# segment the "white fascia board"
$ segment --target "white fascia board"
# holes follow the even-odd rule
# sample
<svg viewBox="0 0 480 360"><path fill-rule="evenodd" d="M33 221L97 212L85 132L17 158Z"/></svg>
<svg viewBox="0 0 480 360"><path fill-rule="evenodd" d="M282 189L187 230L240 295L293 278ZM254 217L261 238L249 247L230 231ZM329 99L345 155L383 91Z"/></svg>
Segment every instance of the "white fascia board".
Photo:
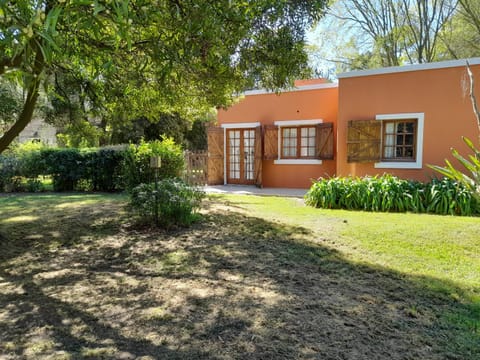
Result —
<svg viewBox="0 0 480 360"><path fill-rule="evenodd" d="M314 159L278 159L274 160L274 165L320 165L322 164L322 160Z"/></svg>
<svg viewBox="0 0 480 360"><path fill-rule="evenodd" d="M424 117L424 113L396 113L394 114L380 114L376 115L376 120L392 120L411 119L418 119L422 121L423 123Z"/></svg>
<svg viewBox="0 0 480 360"><path fill-rule="evenodd" d="M318 124L323 123L323 119L310 119L306 120L279 120L274 122L274 125L281 127L290 126L314 125Z"/></svg>
<svg viewBox="0 0 480 360"><path fill-rule="evenodd" d="M354 71L338 74L337 77L338 79L359 77L377 75L393 74L398 73L429 70L457 67L466 66L467 60L470 65L480 65L480 57L467 59L445 61L429 63L408 65L403 66L387 67L378 69L374 69Z"/></svg>
<svg viewBox="0 0 480 360"><path fill-rule="evenodd" d="M234 129L251 128L255 128L261 125L261 123L259 122L252 122L250 123L234 123L222 124L221 127L225 129Z"/></svg>
<svg viewBox="0 0 480 360"><path fill-rule="evenodd" d="M336 88L338 87L338 83L321 83L323 84L319 84L305 85L288 89L281 90L279 93L283 93L303 91L323 89ZM258 95L271 94L275 94L276 92L264 89L258 89L256 90L248 90L240 94L245 96Z"/></svg>

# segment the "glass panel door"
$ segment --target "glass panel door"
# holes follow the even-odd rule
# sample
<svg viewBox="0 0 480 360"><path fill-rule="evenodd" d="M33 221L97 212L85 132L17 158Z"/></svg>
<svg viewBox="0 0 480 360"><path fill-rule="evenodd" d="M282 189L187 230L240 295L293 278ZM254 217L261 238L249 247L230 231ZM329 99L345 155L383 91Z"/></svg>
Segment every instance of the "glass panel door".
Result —
<svg viewBox="0 0 480 360"><path fill-rule="evenodd" d="M244 130L243 134L244 140L244 150L243 148L244 156L244 176L245 180L249 180L254 181L254 162L255 140L255 130Z"/></svg>
<svg viewBox="0 0 480 360"><path fill-rule="evenodd" d="M255 161L254 157L255 147L255 129L233 129L231 130L227 130L227 153L228 158L227 167L227 183L250 184L254 182L254 167Z"/></svg>

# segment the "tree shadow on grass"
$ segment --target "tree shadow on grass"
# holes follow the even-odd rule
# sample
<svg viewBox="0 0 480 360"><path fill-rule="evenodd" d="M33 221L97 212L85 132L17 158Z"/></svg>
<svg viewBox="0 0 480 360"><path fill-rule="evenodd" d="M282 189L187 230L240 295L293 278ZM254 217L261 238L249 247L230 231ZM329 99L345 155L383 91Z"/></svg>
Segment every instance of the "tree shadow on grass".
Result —
<svg viewBox="0 0 480 360"><path fill-rule="evenodd" d="M39 214L48 212L48 217L34 216L23 223L19 215L24 209L9 214L8 218L19 218L14 227L24 228L4 236L0 260L0 353L9 358L60 358L245 359L444 359L476 359L480 354L479 335L473 326L470 334L453 319L471 316L472 324L479 323L480 316L471 307L452 298L451 292L463 293L461 288L436 279L408 276L377 267L353 263L334 250L319 245L309 229L270 222L233 212L208 214L203 221L192 228L169 233L126 230L118 224L122 203L105 201L102 205L83 204L67 207L69 199L55 207L37 204ZM433 284L446 291L434 291L425 284Z"/></svg>

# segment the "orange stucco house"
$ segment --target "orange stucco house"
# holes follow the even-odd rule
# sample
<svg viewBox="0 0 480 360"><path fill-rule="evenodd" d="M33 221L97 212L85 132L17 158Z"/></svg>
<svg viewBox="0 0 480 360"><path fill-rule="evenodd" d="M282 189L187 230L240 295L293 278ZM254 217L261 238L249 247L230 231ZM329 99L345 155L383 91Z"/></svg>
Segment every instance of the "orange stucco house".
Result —
<svg viewBox="0 0 480 360"><path fill-rule="evenodd" d="M460 137L465 136L477 140L479 133L469 95L470 84L465 60L452 61L350 72L338 75L338 83L329 83L323 80L297 81L294 89L277 94L261 90L247 91L239 102L228 109L218 111L218 126L209 129L209 167L208 172L210 184L249 184L268 187L308 188L313 180L320 177L381 175L386 172L403 178L427 181L435 175L427 164L443 164L453 146L462 152L467 150ZM480 94L480 58L468 59L474 76L478 80L474 93Z"/></svg>

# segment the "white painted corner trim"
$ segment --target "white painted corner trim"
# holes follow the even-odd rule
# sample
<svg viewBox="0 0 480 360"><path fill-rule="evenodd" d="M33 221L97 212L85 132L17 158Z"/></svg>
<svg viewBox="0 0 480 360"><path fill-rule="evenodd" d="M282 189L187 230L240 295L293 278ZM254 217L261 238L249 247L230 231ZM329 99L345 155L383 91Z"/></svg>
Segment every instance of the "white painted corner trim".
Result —
<svg viewBox="0 0 480 360"><path fill-rule="evenodd" d="M424 113L400 113L398 114L381 114L376 116L376 120L382 121L383 120L390 120L413 119L417 119L417 127L416 158L416 162L379 162L374 164L375 168L382 169L422 169L423 163L423 147L424 125Z"/></svg>
<svg viewBox="0 0 480 360"><path fill-rule="evenodd" d="M248 123L236 123L222 124L221 127L225 129L236 129L255 128L262 125L261 124L260 122L252 122Z"/></svg>
<svg viewBox="0 0 480 360"><path fill-rule="evenodd" d="M277 165L320 165L322 164L322 160L312 159L276 159L278 160L274 160L274 164Z"/></svg>

